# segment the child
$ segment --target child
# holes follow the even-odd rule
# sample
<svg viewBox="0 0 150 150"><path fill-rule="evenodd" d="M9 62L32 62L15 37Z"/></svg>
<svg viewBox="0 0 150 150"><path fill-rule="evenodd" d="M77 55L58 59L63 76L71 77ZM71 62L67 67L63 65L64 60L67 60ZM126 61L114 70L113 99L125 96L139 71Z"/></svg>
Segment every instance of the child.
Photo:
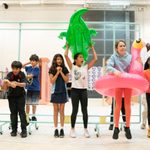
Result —
<svg viewBox="0 0 150 150"><path fill-rule="evenodd" d="M25 75L21 70L22 66L21 62L17 61L13 61L11 65L12 71L8 73L6 78L4 81L3 86L5 90L8 89L8 99L9 107L11 114L10 113L11 125L12 129L11 136L17 136L18 120L18 113L19 113L21 124L21 130L22 130L21 134L20 134L22 138L28 137L27 136L27 132L26 128L27 124L25 110L25 91L24 87L26 86L26 80Z"/></svg>
<svg viewBox="0 0 150 150"><path fill-rule="evenodd" d="M27 91L26 108L27 118L29 118L30 106L31 104L32 106L32 121L37 121L37 119L35 115L36 113L36 105L38 105L40 94L40 83L39 78L40 74L40 70L38 66L39 61L39 57L35 54L32 54L30 58L30 62L27 63L22 66L24 67L27 74L27 78L28 82L27 87ZM28 65L30 66L27 66Z"/></svg>
<svg viewBox="0 0 150 150"><path fill-rule="evenodd" d="M51 102L53 103L54 113L54 127L55 125L54 137L58 137L63 138L64 136L64 110L65 104L68 100L67 101L67 96L66 83L68 82L69 78L68 74L69 72L64 63L64 60L61 54L56 54L53 59L52 63L52 67L51 65L49 72L50 77L50 81L52 85L52 89ZM61 126L60 135L57 127L58 125L58 113L60 113L60 122Z"/></svg>
<svg viewBox="0 0 150 150"><path fill-rule="evenodd" d="M94 65L97 60L97 56L95 50L93 46L90 48L92 48L93 58L90 62L89 64L83 65L84 61L83 56L81 53L77 53L74 57L74 61L73 65L69 57L68 56L68 52L69 48L68 45L64 55L68 65L71 71L72 79L72 85L71 94L72 106L71 123L71 129L72 127L70 134L71 137L74 138L76 137L75 130L76 117L78 112L79 101L81 103L81 107L83 116L84 127L85 131L84 134L86 138L89 138L90 136L87 129L88 121L88 114L87 110L88 102L87 90L88 86L88 69L90 69Z"/></svg>
<svg viewBox="0 0 150 150"><path fill-rule="evenodd" d="M118 139L119 131L119 127L118 129L119 123L120 113L122 102L122 96L124 95L125 110L126 114L126 120L125 135L127 139L131 139L132 137L130 130L130 126L131 108L131 98L132 90L127 88L117 88L115 91L115 97L116 103L114 119L115 119L115 127L113 135L113 139ZM116 42L115 46L116 50L112 56L110 58L107 65L107 72L111 73L118 77L120 77L121 73L124 72L128 72L130 67L131 59L132 58L130 54L126 51L126 45L125 41L121 40L120 40Z"/></svg>
<svg viewBox="0 0 150 150"><path fill-rule="evenodd" d="M148 121L148 125L149 127L147 135L150 139L150 86L146 93L147 107L148 113L147 111ZM144 66L144 74L148 81L150 82L150 57L149 57L146 62Z"/></svg>

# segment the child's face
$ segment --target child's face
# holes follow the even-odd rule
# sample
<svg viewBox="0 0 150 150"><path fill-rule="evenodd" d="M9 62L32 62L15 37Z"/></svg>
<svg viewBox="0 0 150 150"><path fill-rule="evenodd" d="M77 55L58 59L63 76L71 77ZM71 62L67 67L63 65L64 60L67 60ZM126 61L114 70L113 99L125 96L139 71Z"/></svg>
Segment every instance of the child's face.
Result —
<svg viewBox="0 0 150 150"><path fill-rule="evenodd" d="M30 62L33 68L34 67L39 63L37 61L33 60L30 61Z"/></svg>
<svg viewBox="0 0 150 150"><path fill-rule="evenodd" d="M22 70L19 68L12 68L12 71L14 75L16 75Z"/></svg>
<svg viewBox="0 0 150 150"><path fill-rule="evenodd" d="M61 66L62 62L62 58L61 57L57 57L56 62L58 66Z"/></svg>
<svg viewBox="0 0 150 150"><path fill-rule="evenodd" d="M124 42L119 42L118 46L116 50L118 53L118 54L122 56L125 55L126 51L126 46Z"/></svg>
<svg viewBox="0 0 150 150"><path fill-rule="evenodd" d="M75 61L77 66L81 66L83 64L84 60L83 55L81 54L79 55L78 55L77 59Z"/></svg>

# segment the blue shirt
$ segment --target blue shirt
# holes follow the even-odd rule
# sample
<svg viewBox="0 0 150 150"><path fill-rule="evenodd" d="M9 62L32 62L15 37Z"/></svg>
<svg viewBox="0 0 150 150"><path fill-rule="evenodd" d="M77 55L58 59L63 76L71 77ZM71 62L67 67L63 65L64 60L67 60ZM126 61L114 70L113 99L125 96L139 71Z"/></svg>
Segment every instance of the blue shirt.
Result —
<svg viewBox="0 0 150 150"><path fill-rule="evenodd" d="M116 71L124 72L128 72L129 70L130 65L132 57L127 51L124 56L121 56L115 51L113 55L109 58L108 63L106 67L106 71L109 73L114 73Z"/></svg>
<svg viewBox="0 0 150 150"><path fill-rule="evenodd" d="M35 66L37 67L27 66L25 68L27 74L32 74L33 76L33 80L31 84L32 85L27 85L27 90L34 91L40 91L40 80L39 82L40 71L39 67Z"/></svg>

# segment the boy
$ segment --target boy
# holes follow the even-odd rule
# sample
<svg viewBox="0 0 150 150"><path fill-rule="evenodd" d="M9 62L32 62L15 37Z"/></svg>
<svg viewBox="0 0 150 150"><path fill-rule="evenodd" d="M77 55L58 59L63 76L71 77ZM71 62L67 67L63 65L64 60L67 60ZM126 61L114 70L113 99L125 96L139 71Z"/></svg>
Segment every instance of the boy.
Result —
<svg viewBox="0 0 150 150"><path fill-rule="evenodd" d="M37 118L35 117L36 109L36 105L38 104L40 95L40 83L39 78L40 74L40 70L38 66L39 61L39 57L35 54L32 54L30 58L30 62L27 63L22 66L24 67L27 74L28 85L27 86L27 91L26 108L27 118L29 118L30 106L31 104L32 106L32 121L37 121ZM28 65L30 66L27 66Z"/></svg>
<svg viewBox="0 0 150 150"><path fill-rule="evenodd" d="M3 83L3 87L5 90L8 89L8 99L9 107L11 114L10 113L11 125L12 129L11 136L17 136L18 120L18 113L19 113L21 125L21 130L22 130L21 134L20 134L22 138L28 137L27 136L27 132L26 128L27 124L25 110L25 91L24 87L26 86L26 80L25 75L21 70L22 66L21 62L17 61L13 61L11 65L12 71L8 73L7 77L6 78Z"/></svg>

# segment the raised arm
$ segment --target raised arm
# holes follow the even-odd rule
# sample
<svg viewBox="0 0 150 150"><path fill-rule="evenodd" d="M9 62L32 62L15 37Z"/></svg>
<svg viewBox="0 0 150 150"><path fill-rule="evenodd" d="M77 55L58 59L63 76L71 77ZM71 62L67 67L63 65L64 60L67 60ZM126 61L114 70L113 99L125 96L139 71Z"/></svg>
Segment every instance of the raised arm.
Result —
<svg viewBox="0 0 150 150"><path fill-rule="evenodd" d="M64 55L67 63L71 71L72 67L72 63L69 57L68 56L69 51L69 47L70 46L66 45L66 49Z"/></svg>
<svg viewBox="0 0 150 150"><path fill-rule="evenodd" d="M23 64L22 68L25 68L25 66L30 64L30 62L26 62L28 63Z"/></svg>
<svg viewBox="0 0 150 150"><path fill-rule="evenodd" d="M97 54L96 54L94 46L91 47L93 55L93 59L89 62L88 67L89 70L92 66L93 67L97 60Z"/></svg>

